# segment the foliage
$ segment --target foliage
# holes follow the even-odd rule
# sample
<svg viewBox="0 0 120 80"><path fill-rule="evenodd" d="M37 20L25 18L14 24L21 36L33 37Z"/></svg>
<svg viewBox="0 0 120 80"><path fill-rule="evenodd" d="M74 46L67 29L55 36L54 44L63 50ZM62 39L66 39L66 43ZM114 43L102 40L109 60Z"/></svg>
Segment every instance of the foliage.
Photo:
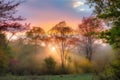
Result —
<svg viewBox="0 0 120 80"><path fill-rule="evenodd" d="M109 65L104 72L103 70L103 74L102 72L99 77L100 77L100 80L119 80L120 78L120 73L119 75L120 71L120 57L116 57L118 58L114 60L110 65L110 67Z"/></svg>
<svg viewBox="0 0 120 80"><path fill-rule="evenodd" d="M6 71L8 68L10 61L11 57L12 59L11 51L9 47L6 48L6 38L4 34L0 33L0 73L1 71L0 76L2 73L6 73Z"/></svg>
<svg viewBox="0 0 120 80"><path fill-rule="evenodd" d="M45 65L47 70L49 74L55 73L56 63L55 61L52 57L48 57L44 59Z"/></svg>
<svg viewBox="0 0 120 80"><path fill-rule="evenodd" d="M120 14L119 16L120 12L120 0L87 0L91 5L95 7L95 12L99 18L102 18L106 20L107 18L107 22L111 22L113 24L109 25L113 27L109 30L105 31L101 33L101 38L105 39L105 41L111 44L111 46L112 44L114 48L120 50ZM102 78L101 80L118 80L120 79L119 75L120 77L119 72L120 74L120 61L119 57L120 55L117 55L116 60L114 60L110 66L109 67L108 69L107 67L104 73L103 71Z"/></svg>
<svg viewBox="0 0 120 80"><path fill-rule="evenodd" d="M107 18L111 20L118 18L119 18L120 14L119 16L120 13L120 9L119 11L120 5L120 1L118 0L87 0L90 5L90 6L94 6L95 10L94 11L97 15L99 17L106 19ZM113 19L111 19L111 18L112 18Z"/></svg>
<svg viewBox="0 0 120 80"><path fill-rule="evenodd" d="M16 9L21 3L22 2L11 1L1 0L0 3L0 31L10 31L14 29L19 30L20 29L21 30L25 28L25 26L24 28L22 24L21 26L21 24L16 22L16 21L20 21L24 19L20 16L15 16L16 10Z"/></svg>
<svg viewBox="0 0 120 80"><path fill-rule="evenodd" d="M12 59L10 67L10 72L15 75L29 75L38 74L42 73L38 70L42 70L37 67L41 66L34 61L35 60L34 57L35 56L38 54L40 54L40 52L41 50L43 53L44 49L44 48L41 47L37 48L37 51L39 51L39 53L36 54L35 55L36 48L35 50L35 45L34 44L26 43L28 44L24 43L27 41L25 40L21 38L17 40L9 43L12 43L10 44L12 48L14 56L14 59Z"/></svg>
<svg viewBox="0 0 120 80"><path fill-rule="evenodd" d="M67 26L65 21L61 21L63 22L60 22L53 27L53 28L48 31L49 35L52 37L53 41L53 42L57 44L59 48L61 60L61 65L64 70L66 64L65 62L66 62L65 56L66 58L66 54L65 51L67 51L67 47L71 44L68 43L71 38L72 34L73 36L74 30L73 29L68 26Z"/></svg>
<svg viewBox="0 0 120 80"><path fill-rule="evenodd" d="M83 49L85 53L87 59L90 60L92 59L92 56L94 52L93 48L94 49L93 45L94 47L94 43L98 38L99 33L101 32L103 28L102 21L101 20L94 17L87 17L89 18L84 18L82 19L82 23L78 26L79 30L80 40L79 39L80 45L83 45Z"/></svg>
<svg viewBox="0 0 120 80"><path fill-rule="evenodd" d="M9 43L9 39L6 39L6 32L9 32L13 34L13 35L17 32L19 32L25 30L28 25L27 24L23 25L16 21L20 21L24 19L20 16L15 16L16 10L16 8L22 3L20 2L16 2L12 0L6 1L8 0L0 0L0 66L1 66L0 70L3 70L1 71L6 72L6 69L7 71L9 64L10 66L10 61L13 56L11 54L11 49L8 44ZM12 37L11 35L10 39Z"/></svg>
<svg viewBox="0 0 120 80"><path fill-rule="evenodd" d="M45 35L45 32L42 28L38 27L33 27L32 29L27 32L26 33L27 37L28 37L34 40L42 40Z"/></svg>
<svg viewBox="0 0 120 80"><path fill-rule="evenodd" d="M5 74L8 68L9 62L10 64L9 60L10 60L9 56L5 53L3 53L5 52L0 49L0 75L1 75Z"/></svg>
<svg viewBox="0 0 120 80"><path fill-rule="evenodd" d="M120 27L113 27L112 29L102 32L100 37L104 39L104 41L111 44L115 49L119 49L120 47Z"/></svg>
<svg viewBox="0 0 120 80"><path fill-rule="evenodd" d="M2 0L0 2L0 10L1 8L0 13L0 24L2 22L11 21L22 20L21 16L18 16L18 17L14 15L16 12L16 7L18 7L19 6L21 2L10 1Z"/></svg>
<svg viewBox="0 0 120 80"><path fill-rule="evenodd" d="M120 1L118 0L102 0L104 1L100 0L87 0L90 5L95 7L95 12L99 18L105 19L106 20L107 19L108 24L109 22L113 24L109 26L113 26L112 27L111 29L106 31L102 33L102 37L100 38L106 39L108 43L112 44L115 48L120 48L120 44L119 46L120 42L119 44L120 40L119 38L120 36L119 32L120 30L120 26L119 28L120 24L120 14L119 16L120 12Z"/></svg>

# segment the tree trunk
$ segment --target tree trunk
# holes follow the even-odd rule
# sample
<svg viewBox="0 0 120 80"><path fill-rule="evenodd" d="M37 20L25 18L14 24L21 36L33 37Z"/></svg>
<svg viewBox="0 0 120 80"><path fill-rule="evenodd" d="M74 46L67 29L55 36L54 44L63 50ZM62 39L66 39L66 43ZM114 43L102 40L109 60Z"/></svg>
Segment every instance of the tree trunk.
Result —
<svg viewBox="0 0 120 80"><path fill-rule="evenodd" d="M92 45L92 38L91 37L87 37L86 50L86 56L89 61L93 60L92 59L93 50Z"/></svg>
<svg viewBox="0 0 120 80"><path fill-rule="evenodd" d="M64 47L65 47L64 44L64 39L63 41L64 34L61 34L62 39L61 42L61 65L64 72L65 64L65 53L64 50L65 52Z"/></svg>

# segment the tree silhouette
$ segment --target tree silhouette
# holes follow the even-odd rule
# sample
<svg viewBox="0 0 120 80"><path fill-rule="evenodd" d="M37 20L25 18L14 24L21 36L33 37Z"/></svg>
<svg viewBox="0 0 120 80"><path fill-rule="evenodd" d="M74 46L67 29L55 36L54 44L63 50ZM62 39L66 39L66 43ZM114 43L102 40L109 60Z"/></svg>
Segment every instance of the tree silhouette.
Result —
<svg viewBox="0 0 120 80"><path fill-rule="evenodd" d="M68 45L68 41L71 37L73 32L73 28L72 30L71 28L67 26L65 21L61 21L63 22L60 22L47 32L51 35L51 36L53 40L58 46L60 51L61 63L62 69L66 68L65 67L66 62L65 64L66 61L66 56L67 58L66 54L65 50L66 51L69 44Z"/></svg>
<svg viewBox="0 0 120 80"><path fill-rule="evenodd" d="M13 1L1 0L0 1L0 33L1 33L5 34L2 32L8 32L12 33L12 36L9 38L11 39L15 33L26 30L27 29L29 25L27 24L23 25L18 22L18 21L25 20L20 16L15 16L16 12L16 8L23 2L16 2L12 0ZM8 41L7 44L9 41L8 39Z"/></svg>
<svg viewBox="0 0 120 80"><path fill-rule="evenodd" d="M35 42L36 49L37 51L38 42L39 40L39 42L44 40L45 36L45 32L42 28L38 27L33 27L33 28L26 32L27 37L32 41L33 41L34 44Z"/></svg>
<svg viewBox="0 0 120 80"><path fill-rule="evenodd" d="M24 19L20 16L15 16L16 12L16 8L23 2L17 2L13 0L8 0L10 1L4 0L0 0L0 23L10 22L9 21L12 22L10 21L15 21L22 20Z"/></svg>
<svg viewBox="0 0 120 80"><path fill-rule="evenodd" d="M11 54L11 50L9 46L8 45L9 41L13 36L14 35L18 32L20 32L26 30L28 26L27 24L23 25L18 22L24 19L20 16L16 16L16 9L21 3L22 2L17 2L14 0L8 0L10 1L6 0L0 0L0 69L1 67L0 72L2 69L3 73L7 71L5 70L8 70L8 67L11 61L10 59L14 58L10 56L12 56ZM12 33L12 37L11 35L9 39L6 38L6 33L8 33L8 32ZM1 73L2 75L2 72Z"/></svg>

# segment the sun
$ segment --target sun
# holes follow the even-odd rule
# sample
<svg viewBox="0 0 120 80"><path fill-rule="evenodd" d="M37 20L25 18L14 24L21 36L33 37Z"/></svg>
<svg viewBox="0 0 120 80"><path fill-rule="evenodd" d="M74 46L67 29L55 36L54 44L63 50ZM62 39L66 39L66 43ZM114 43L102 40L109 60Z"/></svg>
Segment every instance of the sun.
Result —
<svg viewBox="0 0 120 80"><path fill-rule="evenodd" d="M46 45L43 41L41 44L42 47L45 47Z"/></svg>
<svg viewBox="0 0 120 80"><path fill-rule="evenodd" d="M53 52L57 51L56 50L56 49L53 45L51 48L52 53Z"/></svg>
<svg viewBox="0 0 120 80"><path fill-rule="evenodd" d="M50 46L48 46L50 51L53 53L56 53L57 50L55 45L51 44L48 45Z"/></svg>

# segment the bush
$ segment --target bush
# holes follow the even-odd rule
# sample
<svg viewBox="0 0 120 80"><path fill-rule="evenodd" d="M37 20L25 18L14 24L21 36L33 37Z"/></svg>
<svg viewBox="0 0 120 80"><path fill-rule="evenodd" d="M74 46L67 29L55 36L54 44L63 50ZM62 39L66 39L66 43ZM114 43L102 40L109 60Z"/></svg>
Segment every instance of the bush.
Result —
<svg viewBox="0 0 120 80"><path fill-rule="evenodd" d="M9 57L2 52L0 50L0 75L4 74L8 68L9 62Z"/></svg>
<svg viewBox="0 0 120 80"><path fill-rule="evenodd" d="M100 80L120 80L120 57L116 57L118 58L116 59L103 71L99 76Z"/></svg>
<svg viewBox="0 0 120 80"><path fill-rule="evenodd" d="M48 57L44 59L46 71L48 74L54 74L55 73L56 63L55 61L52 57Z"/></svg>

